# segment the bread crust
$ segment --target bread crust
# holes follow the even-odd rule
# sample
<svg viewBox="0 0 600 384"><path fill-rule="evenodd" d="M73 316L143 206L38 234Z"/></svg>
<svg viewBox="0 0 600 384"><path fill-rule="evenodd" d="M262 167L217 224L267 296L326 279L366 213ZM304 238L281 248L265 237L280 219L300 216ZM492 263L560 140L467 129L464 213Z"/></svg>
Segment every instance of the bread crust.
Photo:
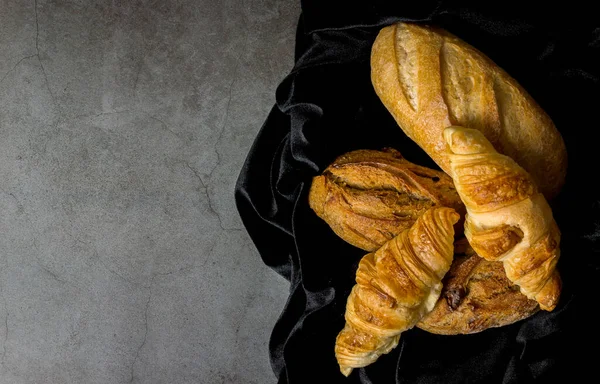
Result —
<svg viewBox="0 0 600 384"><path fill-rule="evenodd" d="M509 280L519 286L523 294L539 303L541 309L551 311L557 306L561 290L561 280L556 265L560 256L560 231L553 217L551 208L529 175L512 159L495 151L485 136L478 130L459 127L449 127L444 130L444 136L450 151L450 174L453 179L457 190L467 210L464 233L470 244L479 255L491 261L502 261Z"/></svg>
<svg viewBox="0 0 600 384"><path fill-rule="evenodd" d="M550 118L528 93L514 79L482 53L457 37L443 30L423 25L408 23L399 23L381 29L373 45L371 55L371 80L376 93L404 132L430 155L445 172L449 174L449 161L442 133L447 126L456 125L477 129L483 133L497 151L512 158L531 175L540 190L548 200L556 196L564 183L567 166L567 156L563 139Z"/></svg>
<svg viewBox="0 0 600 384"><path fill-rule="evenodd" d="M358 150L347 153L339 157L320 175L313 178L309 195L309 204L316 214L326 222L336 234L350 244L367 251L374 251L413 224L422 213L434 206L444 206L453 208L464 217L465 209L454 187L452 179L445 173L414 164L403 158L398 151L388 148L383 151L369 150ZM456 226L462 234L462 221Z"/></svg>
<svg viewBox="0 0 600 384"><path fill-rule="evenodd" d="M375 251L405 229L409 228L426 209L433 206L451 206L464 217L465 209L450 177L443 172L430 169L409 162L397 151L390 148L383 151L369 150L356 150L340 156L320 175L313 179L309 195L309 204L316 214L328 223L335 233L347 242L367 251ZM431 332L441 334L458 334L479 332L487 328L503 326L525 318L539 310L537 303L521 294L518 287L508 280L501 263L484 260L476 254L464 237L454 243L455 259L445 279L442 294L431 313L416 326ZM510 248L521 240L523 234L509 225L489 234L483 233L479 237L489 243L495 242L499 250ZM364 337L363 344L374 343L372 347L382 341L372 337ZM455 227L455 232L460 235L463 230L463 219Z"/></svg>
<svg viewBox="0 0 600 384"><path fill-rule="evenodd" d="M454 224L459 220L459 214L451 208L443 207L433 207L424 212L409 229L403 231L376 251L368 254L361 259L356 275L356 282L347 301L345 317L346 321L345 326L336 338L335 353L341 371L345 376L349 375L353 368L363 367L374 362L383 354L390 352L398 343L401 333L413 327L426 314L432 310L439 297L442 287L441 280L449 269L453 259Z"/></svg>
<svg viewBox="0 0 600 384"><path fill-rule="evenodd" d="M539 311L539 307L536 301L529 299L520 292L519 287L507 279L502 262L488 261L480 257L469 247L465 255L455 255L453 263L443 282L444 286L440 297L433 310L420 321L416 326L431 333L447 335L478 333L489 328L502 327L524 319Z"/></svg>

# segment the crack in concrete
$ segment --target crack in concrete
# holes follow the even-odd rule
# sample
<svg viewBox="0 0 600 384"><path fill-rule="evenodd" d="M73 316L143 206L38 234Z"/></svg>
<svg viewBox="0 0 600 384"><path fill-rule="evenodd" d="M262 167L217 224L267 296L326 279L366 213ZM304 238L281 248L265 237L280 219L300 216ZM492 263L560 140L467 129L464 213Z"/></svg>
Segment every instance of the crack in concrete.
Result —
<svg viewBox="0 0 600 384"><path fill-rule="evenodd" d="M46 71L40 56L39 43L39 28L38 13L38 9L37 0L34 0L35 21L36 25L36 36L35 41L36 55L44 76L45 82L53 102L58 109L58 104L53 93L51 89Z"/></svg>
<svg viewBox="0 0 600 384"><path fill-rule="evenodd" d="M36 264L40 267L40 269L50 275L55 280L60 282L64 284L68 284L68 281L61 279L60 276L43 264L40 258L39 259L40 247L37 238L38 237L34 237L32 243L35 250L33 253L36 260ZM17 208L22 210L25 218L31 226L31 228L35 228L33 222L25 210L23 205L14 193L10 192L0 189L0 193L2 193L13 198L17 204Z"/></svg>
<svg viewBox="0 0 600 384"><path fill-rule="evenodd" d="M134 282L128 279L119 273L109 267L99 255L98 251L94 249L94 256L103 267L108 271L116 276L123 281L131 285L135 286L139 286L140 284Z"/></svg>
<svg viewBox="0 0 600 384"><path fill-rule="evenodd" d="M204 260L204 261L201 266L203 268L207 265L210 260L214 250L216 246L216 242L209 250L207 253L207 255Z"/></svg>
<svg viewBox="0 0 600 384"><path fill-rule="evenodd" d="M4 189L0 188L0 193L7 195L5 196L9 196L15 201L17 208L17 210L23 212L24 210L24 208L22 204L19 199L18 199L14 193L5 191Z"/></svg>
<svg viewBox="0 0 600 384"><path fill-rule="evenodd" d="M198 171L193 167L192 167L188 161L183 161L182 163L191 171L198 180L203 189L207 189L207 186L202 179Z"/></svg>
<svg viewBox="0 0 600 384"><path fill-rule="evenodd" d="M49 133L47 132L40 135L40 137L44 138L43 144L41 149L38 155L45 156L46 156L47 152L47 148L48 144L53 137L53 136L58 134L60 132L60 128L58 128L59 124L62 122L62 118L59 114L59 116L56 121L56 122Z"/></svg>
<svg viewBox="0 0 600 384"><path fill-rule="evenodd" d="M37 239L37 236L35 236L32 242L34 250L33 254L37 264L40 269L48 274L55 280L63 284L69 284L69 282L60 278L60 276L53 271L48 268L41 260L39 254L42 252ZM27 220L33 230L35 231L33 222L26 211L24 209L18 198L12 193L8 193L2 190L2 192L13 197L16 201L18 206L22 207L25 219Z"/></svg>
<svg viewBox="0 0 600 384"><path fill-rule="evenodd" d="M133 282L114 270L109 267L100 256L97 248L90 242L83 241L79 238L75 238L74 241L85 246L86 247L93 248L93 258L97 260L99 264L100 264L108 271L116 276L120 279L129 284L135 286L140 286L141 284Z"/></svg>
<svg viewBox="0 0 600 384"><path fill-rule="evenodd" d="M221 141L225 132L229 118L234 86L238 78L238 70L240 65L240 61L238 61L234 69L234 74L229 86L228 97L224 114L223 121L221 125L219 133L215 142L214 152L217 158L215 164L207 175L207 179L211 180L214 172L221 163L221 155L218 149L219 144ZM204 189L204 193L206 197L210 211L218 220L220 228L225 231L244 231L240 228L228 228L223 225L223 221L220 214L216 210L207 185L201 179L197 172L188 164L187 165L199 179Z"/></svg>
<svg viewBox="0 0 600 384"><path fill-rule="evenodd" d="M37 262L36 263L40 268L40 269L48 274L55 280L63 284L68 284L68 281L61 279L60 276L43 264L39 257L40 256L36 253L35 252L34 256ZM35 246L39 251L39 246Z"/></svg>
<svg viewBox="0 0 600 384"><path fill-rule="evenodd" d="M36 32L35 45L37 54L39 57L39 43L38 45L39 37L39 30L38 15L38 11L37 0L34 0L35 21L36 23Z"/></svg>
<svg viewBox="0 0 600 384"><path fill-rule="evenodd" d="M35 57L37 57L37 55L30 55L22 58L10 69L7 71L0 81L0 84L2 84L4 80L8 77L8 75L18 67L20 63L27 59Z"/></svg>
<svg viewBox="0 0 600 384"><path fill-rule="evenodd" d="M2 347L3 348L0 365L4 365L7 352L6 346L9 335L9 331L8 322L9 314L7 306L6 298L4 294L4 289L2 284L0 282L0 293L2 296L4 312L5 313L4 320L5 330L4 335L4 339Z"/></svg>
<svg viewBox="0 0 600 384"><path fill-rule="evenodd" d="M232 101L233 91L235 83L238 79L238 70L240 65L240 61L238 61L234 69L234 74L229 86L229 93L225 111L222 125L221 125L219 134L215 143L215 147L214 151L217 158L215 165L208 174L208 179L212 178L213 173L220 164L221 160L221 156L218 150L218 146L224 134L227 124L229 118L231 102Z"/></svg>
<svg viewBox="0 0 600 384"><path fill-rule="evenodd" d="M198 171L193 167L186 161L181 162L192 172L199 182L201 186L207 201L209 210L216 218L219 224L219 227L224 231L243 231L239 228L228 228L223 225L223 222L221 217L214 207L212 199L210 195L208 186L202 179Z"/></svg>
<svg viewBox="0 0 600 384"><path fill-rule="evenodd" d="M157 272L152 274L152 277L149 285L145 288L149 290L148 297L145 307L144 314L144 336L142 341L138 348L137 348L135 356L130 369L131 375L129 383L133 383L135 379L135 366L138 360L139 360L139 356L146 343L149 330L148 321L148 316L150 304L152 300L152 290L156 277L161 276L168 276L177 273L194 269L200 267L197 265L189 265L172 271L164 272ZM209 252L209 256L214 248L214 247L214 245ZM207 263L205 262L202 266L203 266Z"/></svg>
<svg viewBox="0 0 600 384"><path fill-rule="evenodd" d="M151 119L156 121L160 123L162 128L177 138L177 139L182 140L177 133L176 133L170 129L166 123L162 120L154 116L142 111L144 113Z"/></svg>
<svg viewBox="0 0 600 384"><path fill-rule="evenodd" d="M139 358L139 354L145 345L147 341L148 329L148 312L150 304L152 297L152 286L154 282L156 275L153 275L149 287L148 286L149 292L148 299L146 303L144 317L144 325L145 329L143 341L138 348L135 356L131 366L131 377L129 383L133 382L135 378L135 365Z"/></svg>

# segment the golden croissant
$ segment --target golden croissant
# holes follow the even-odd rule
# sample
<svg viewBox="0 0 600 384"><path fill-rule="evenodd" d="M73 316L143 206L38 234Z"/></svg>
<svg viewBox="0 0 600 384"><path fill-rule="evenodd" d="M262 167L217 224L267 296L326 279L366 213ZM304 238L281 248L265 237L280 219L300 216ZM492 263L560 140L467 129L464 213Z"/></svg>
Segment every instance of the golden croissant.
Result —
<svg viewBox="0 0 600 384"><path fill-rule="evenodd" d="M411 227L403 231L375 252L368 254L361 259L356 275L356 284L353 288L347 301L345 317L346 325L336 338L335 353L341 372L346 376L350 374L353 368L363 367L376 361L381 355L389 352L398 344L401 332L410 329L425 315L432 310L439 297L442 287L441 280L449 269L453 259L454 224L459 220L459 215L454 209L445 207L433 207L424 212Z"/></svg>
<svg viewBox="0 0 600 384"><path fill-rule="evenodd" d="M518 286L524 295L537 301L542 309L549 311L555 308L560 297L561 281L556 265L560 255L560 231L553 217L551 209L529 174L509 157L498 153L481 132L474 129L458 127L449 127L442 132L449 148L450 175L453 179L457 190L467 209L467 215L465 221L465 235L475 251L485 259L502 261L507 277Z"/></svg>

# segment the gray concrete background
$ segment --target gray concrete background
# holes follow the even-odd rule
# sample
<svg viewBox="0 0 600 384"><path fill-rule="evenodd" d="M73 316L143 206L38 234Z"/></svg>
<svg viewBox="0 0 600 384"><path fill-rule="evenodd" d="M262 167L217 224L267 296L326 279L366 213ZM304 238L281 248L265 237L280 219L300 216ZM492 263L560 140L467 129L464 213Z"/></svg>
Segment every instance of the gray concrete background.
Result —
<svg viewBox="0 0 600 384"><path fill-rule="evenodd" d="M262 263L237 214L233 199L233 187L247 151L274 101L275 88L293 65L294 30L299 12L299 2L267 0L134 1L0 0L0 383L275 383L269 363L267 346L270 332L287 298L288 284Z"/></svg>

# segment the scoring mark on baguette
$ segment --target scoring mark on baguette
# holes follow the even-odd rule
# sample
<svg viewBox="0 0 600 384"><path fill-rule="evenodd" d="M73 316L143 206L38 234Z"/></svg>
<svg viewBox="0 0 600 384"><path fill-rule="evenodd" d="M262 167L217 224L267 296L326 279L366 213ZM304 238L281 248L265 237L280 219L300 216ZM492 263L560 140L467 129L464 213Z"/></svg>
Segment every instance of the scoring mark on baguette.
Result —
<svg viewBox="0 0 600 384"><path fill-rule="evenodd" d="M495 76L482 66L482 59L474 52L468 51L450 41L444 41L440 50L440 74L442 85L442 97L448 109L449 118L452 124L480 130L495 147L498 143L500 133L502 128L498 110L495 88Z"/></svg>
<svg viewBox="0 0 600 384"><path fill-rule="evenodd" d="M418 111L418 98L416 86L417 74L417 63L416 61L417 55L414 51L416 47L407 47L405 43L406 41L410 41L409 32L404 25L396 26L396 41L394 45L397 62L398 74L402 91L409 105L413 111Z"/></svg>
<svg viewBox="0 0 600 384"><path fill-rule="evenodd" d="M448 48L448 44L444 42L441 47L439 53L440 73L442 97L447 108L450 121L452 125L460 125L460 116L457 116L457 104L464 98L459 89L458 91L454 85L455 75L454 67L450 61L452 56L447 52Z"/></svg>
<svg viewBox="0 0 600 384"><path fill-rule="evenodd" d="M528 131L520 129L520 123L518 118L511 107L513 103L511 91L507 90L503 80L495 78L493 84L493 92L495 103L498 113L498 129L499 135L495 138L489 138L489 140L493 142L495 147L498 152L511 156L517 163L523 163L518 153L506 152L506 149L516 145L516 143L508 142L508 139L512 136L504 134L501 137L500 132L515 132L516 136L522 131ZM513 127L517 127L516 131Z"/></svg>
<svg viewBox="0 0 600 384"><path fill-rule="evenodd" d="M475 89L477 84L481 82L481 75L473 65L472 60L466 59L458 52L458 48L454 44L444 41L440 50L440 74L442 85L442 97L448 109L450 121L454 125L458 125L473 128L481 128L481 105L480 90Z"/></svg>

